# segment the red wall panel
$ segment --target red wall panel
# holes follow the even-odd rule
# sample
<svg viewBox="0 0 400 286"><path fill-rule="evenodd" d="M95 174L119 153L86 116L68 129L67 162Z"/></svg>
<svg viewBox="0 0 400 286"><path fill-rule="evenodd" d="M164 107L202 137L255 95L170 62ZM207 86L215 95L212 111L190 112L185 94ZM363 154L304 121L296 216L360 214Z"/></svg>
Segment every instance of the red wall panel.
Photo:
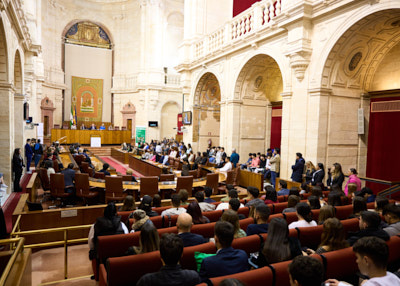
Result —
<svg viewBox="0 0 400 286"><path fill-rule="evenodd" d="M233 7L233 17L234 17L252 6L255 2L259 2L261 0L234 0Z"/></svg>

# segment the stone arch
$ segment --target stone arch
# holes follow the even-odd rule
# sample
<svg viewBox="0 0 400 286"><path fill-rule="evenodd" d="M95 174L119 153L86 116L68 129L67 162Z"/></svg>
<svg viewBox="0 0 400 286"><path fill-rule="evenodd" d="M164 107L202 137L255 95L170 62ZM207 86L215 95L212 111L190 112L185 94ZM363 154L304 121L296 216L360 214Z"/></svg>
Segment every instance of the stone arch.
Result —
<svg viewBox="0 0 400 286"><path fill-rule="evenodd" d="M14 86L16 94L23 94L23 80L22 63L21 58L20 51L17 49L15 53L14 62Z"/></svg>
<svg viewBox="0 0 400 286"><path fill-rule="evenodd" d="M23 84L23 80L22 59L20 51L17 49L15 53L14 60L14 87L15 91L14 96L14 143L15 147L19 147L22 148L24 144L24 105Z"/></svg>
<svg viewBox="0 0 400 286"><path fill-rule="evenodd" d="M160 139L167 138L174 138L177 133L176 126L177 128L177 117L180 111L180 107L178 103L174 101L168 101L161 106L161 111L160 130Z"/></svg>
<svg viewBox="0 0 400 286"><path fill-rule="evenodd" d="M206 72L201 77L198 82L194 92L193 113L193 136L192 140L194 148L196 145L198 150L205 150L208 145L208 140L211 139L214 145L218 145L220 140L220 109L221 93L220 82L214 73Z"/></svg>
<svg viewBox="0 0 400 286"><path fill-rule="evenodd" d="M53 127L53 113L56 108L55 108L53 103L48 97L44 97L46 98L42 99L40 109L41 107L41 119L44 125L43 128L44 136L49 135L50 135L50 131Z"/></svg>
<svg viewBox="0 0 400 286"><path fill-rule="evenodd" d="M396 21L400 14L400 4L390 3L376 4L372 7L368 5L364 8L355 12L343 21L343 23L325 45L317 62L322 63L316 69L313 82L319 83L324 88L330 88L335 86L359 89L364 91L369 89L372 79L372 75L381 61L394 45L400 41L399 29L390 25ZM362 36L369 27L374 33L377 38ZM353 70L349 70L349 63L357 60L357 65ZM343 82L343 77L350 78L348 82ZM362 57L356 60L360 52ZM343 54L345 50L348 54Z"/></svg>
<svg viewBox="0 0 400 286"><path fill-rule="evenodd" d="M136 121L135 122L136 116L136 109L134 105L134 104L129 101L129 102L124 105L121 111L122 115L123 125L124 126L129 130L129 127L131 127L131 134L133 135L135 131Z"/></svg>
<svg viewBox="0 0 400 286"><path fill-rule="evenodd" d="M91 19L75 19L71 21L63 28L62 35L61 35L64 40L68 31L75 25L82 22L88 22L96 25L102 29L106 34L111 43L111 47L113 47L114 39L113 41L113 36L107 26L106 26L102 23L95 21L94 21Z"/></svg>
<svg viewBox="0 0 400 286"><path fill-rule="evenodd" d="M6 35L4 28L3 22L4 21L0 20L0 82L8 82L9 78L8 71L9 71L8 66L9 59L8 59Z"/></svg>

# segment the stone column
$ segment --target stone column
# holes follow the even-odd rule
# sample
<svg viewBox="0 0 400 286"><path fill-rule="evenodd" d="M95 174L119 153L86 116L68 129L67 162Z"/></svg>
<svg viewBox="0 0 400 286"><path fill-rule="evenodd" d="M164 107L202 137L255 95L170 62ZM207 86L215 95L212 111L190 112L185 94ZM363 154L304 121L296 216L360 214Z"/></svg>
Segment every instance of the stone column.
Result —
<svg viewBox="0 0 400 286"><path fill-rule="evenodd" d="M239 155L240 152L239 148L240 146L240 131L239 133L240 125L241 110L242 100L230 100L232 99L226 101L224 112L227 114L225 115L226 121L226 125L220 127L224 129L225 139L226 140L223 145L226 147L226 151L229 155L234 147ZM246 158L241 158L241 161L248 159Z"/></svg>
<svg viewBox="0 0 400 286"><path fill-rule="evenodd" d="M272 104L269 102L268 101L266 115L265 132L265 143L263 152L266 153L266 151L269 147L270 149L271 141L271 132L272 114Z"/></svg>
<svg viewBox="0 0 400 286"><path fill-rule="evenodd" d="M23 116L24 112L24 96L21 94L14 94L14 144L15 148L20 148L23 150L24 145L25 141L24 132L24 120Z"/></svg>
<svg viewBox="0 0 400 286"><path fill-rule="evenodd" d="M0 83L0 101L2 104L2 110L0 114L0 147L2 151L0 154L0 172L4 174L4 181L9 187L7 191L9 193L13 190L12 182L12 167L11 162L14 149L14 136L13 132L14 124L14 115L13 117L14 109L14 95L15 91L13 85L9 83Z"/></svg>
<svg viewBox="0 0 400 286"><path fill-rule="evenodd" d="M281 143L281 156L280 173L280 177L287 179L291 178L290 177L289 168L290 168L289 159L289 139L290 125L292 109L292 92L281 92L282 100L282 120Z"/></svg>
<svg viewBox="0 0 400 286"><path fill-rule="evenodd" d="M357 165L357 170L359 174L359 176L366 176L367 163L368 141L369 130L370 114L370 95L367 93L365 93L361 95L361 104L360 108L364 108L364 133L363 135L359 135L359 139Z"/></svg>

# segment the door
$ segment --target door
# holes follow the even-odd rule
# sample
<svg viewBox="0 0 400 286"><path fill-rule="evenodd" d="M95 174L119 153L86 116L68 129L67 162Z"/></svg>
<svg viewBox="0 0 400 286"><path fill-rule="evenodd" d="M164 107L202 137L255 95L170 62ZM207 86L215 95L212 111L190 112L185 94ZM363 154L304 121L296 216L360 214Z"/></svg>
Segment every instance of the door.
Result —
<svg viewBox="0 0 400 286"><path fill-rule="evenodd" d="M48 116L44 116L44 128L43 133L44 131L44 136L48 136L49 132L49 118Z"/></svg>

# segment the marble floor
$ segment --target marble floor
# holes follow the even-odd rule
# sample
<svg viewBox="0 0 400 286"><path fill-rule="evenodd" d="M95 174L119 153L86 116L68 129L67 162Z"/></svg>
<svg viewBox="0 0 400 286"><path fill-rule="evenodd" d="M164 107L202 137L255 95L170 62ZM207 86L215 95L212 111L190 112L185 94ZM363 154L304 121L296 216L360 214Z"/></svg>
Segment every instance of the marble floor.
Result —
<svg viewBox="0 0 400 286"><path fill-rule="evenodd" d="M90 279L90 277L93 273L90 260L88 258L88 244L78 245L68 247L68 278L87 276L87 277L79 279L75 279L67 281L58 282L53 284L48 284L49 282L61 280L64 278L64 248L57 248L42 250L36 252L32 254L32 286L37 286L41 284L63 286L73 286L77 285L88 286L94 286L99 284L95 281Z"/></svg>

